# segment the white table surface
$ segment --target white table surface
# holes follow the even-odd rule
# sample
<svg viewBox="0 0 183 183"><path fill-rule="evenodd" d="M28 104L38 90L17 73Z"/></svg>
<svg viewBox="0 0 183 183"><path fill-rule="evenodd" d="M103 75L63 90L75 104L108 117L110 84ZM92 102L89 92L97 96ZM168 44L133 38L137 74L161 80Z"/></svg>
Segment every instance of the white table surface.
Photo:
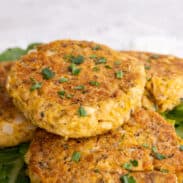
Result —
<svg viewBox="0 0 183 183"><path fill-rule="evenodd" d="M183 56L183 0L0 0L0 50L3 50L8 47L17 46L25 47L28 43L35 42L47 42L52 40L68 38L73 39L82 39L91 40L104 43L116 49L130 49L152 51L178 55Z"/></svg>

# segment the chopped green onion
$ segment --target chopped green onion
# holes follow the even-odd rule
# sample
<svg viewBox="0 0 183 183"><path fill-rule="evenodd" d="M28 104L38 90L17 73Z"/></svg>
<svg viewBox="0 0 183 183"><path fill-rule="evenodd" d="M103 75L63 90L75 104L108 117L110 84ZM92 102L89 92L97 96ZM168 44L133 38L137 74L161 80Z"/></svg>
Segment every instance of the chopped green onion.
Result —
<svg viewBox="0 0 183 183"><path fill-rule="evenodd" d="M136 167L138 166L138 161L136 160L130 160L130 162L127 162L123 164L123 168L128 169L126 170L131 170L133 166Z"/></svg>
<svg viewBox="0 0 183 183"><path fill-rule="evenodd" d="M100 70L100 68L98 67L93 67L93 71L97 71L96 72Z"/></svg>
<svg viewBox="0 0 183 183"><path fill-rule="evenodd" d="M101 84L99 82L95 81L90 81L89 84L93 86L99 86Z"/></svg>
<svg viewBox="0 0 183 183"><path fill-rule="evenodd" d="M92 55L91 54L89 58L93 59L97 58L97 55L93 55L95 54Z"/></svg>
<svg viewBox="0 0 183 183"><path fill-rule="evenodd" d="M61 83L68 82L69 79L64 77L63 77L59 79L60 84Z"/></svg>
<svg viewBox="0 0 183 183"><path fill-rule="evenodd" d="M84 62L84 57L80 55L78 56L74 57L76 56L71 56L69 60L74 64L80 64Z"/></svg>
<svg viewBox="0 0 183 183"><path fill-rule="evenodd" d="M116 78L119 79L121 79L123 76L123 72L122 71L118 71L114 74L116 74Z"/></svg>
<svg viewBox="0 0 183 183"><path fill-rule="evenodd" d="M138 161L136 160L130 160L130 163L135 167L139 166L138 165Z"/></svg>
<svg viewBox="0 0 183 183"><path fill-rule="evenodd" d="M87 113L85 109L81 106L80 106L78 110L78 112L79 116L83 117L87 116Z"/></svg>
<svg viewBox="0 0 183 183"><path fill-rule="evenodd" d="M66 98L70 99L71 98L74 96L71 94L66 94Z"/></svg>
<svg viewBox="0 0 183 183"><path fill-rule="evenodd" d="M130 163L125 163L123 164L123 168L125 168L127 170L131 170L132 168L132 164Z"/></svg>
<svg viewBox="0 0 183 183"><path fill-rule="evenodd" d="M99 57L96 61L96 64L103 64L107 62L106 58L102 57L100 59Z"/></svg>
<svg viewBox="0 0 183 183"><path fill-rule="evenodd" d="M159 160L167 159L166 158L166 156L159 153L155 153L154 155L156 159L157 158Z"/></svg>
<svg viewBox="0 0 183 183"><path fill-rule="evenodd" d="M73 88L76 90L84 90L85 88L85 86L83 85L79 85Z"/></svg>
<svg viewBox="0 0 183 183"><path fill-rule="evenodd" d="M80 73L81 69L77 68L75 64L71 64L69 67L69 69L73 75L78 75Z"/></svg>
<svg viewBox="0 0 183 183"><path fill-rule="evenodd" d="M74 152L73 152L71 160L77 163L79 162L81 157L81 153L76 151Z"/></svg>
<svg viewBox="0 0 183 183"><path fill-rule="evenodd" d="M41 71L43 78L44 79L48 80L54 77L55 75L55 74L52 70L48 68L46 68L42 69L42 73Z"/></svg>
<svg viewBox="0 0 183 183"><path fill-rule="evenodd" d="M93 47L92 50L100 50L102 48L98 45L97 45Z"/></svg>
<svg viewBox="0 0 183 183"><path fill-rule="evenodd" d="M63 98L65 96L65 92L66 91L62 90L57 92L60 97Z"/></svg>
<svg viewBox="0 0 183 183"><path fill-rule="evenodd" d="M32 86L30 87L30 91L35 91L33 90L40 89L42 87L42 83L35 80L36 79L30 78L32 82Z"/></svg>
<svg viewBox="0 0 183 183"><path fill-rule="evenodd" d="M154 153L154 157L159 160L162 160L168 158L166 156L159 153L158 152L157 148L154 146L152 148L152 152Z"/></svg>
<svg viewBox="0 0 183 183"><path fill-rule="evenodd" d="M158 152L157 147L156 146L152 146L152 150L154 153Z"/></svg>
<svg viewBox="0 0 183 183"><path fill-rule="evenodd" d="M149 148L149 145L145 143L141 145L144 146L142 147Z"/></svg>
<svg viewBox="0 0 183 183"><path fill-rule="evenodd" d="M136 183L136 181L133 176L130 176L127 174L120 177L120 182L123 183Z"/></svg>

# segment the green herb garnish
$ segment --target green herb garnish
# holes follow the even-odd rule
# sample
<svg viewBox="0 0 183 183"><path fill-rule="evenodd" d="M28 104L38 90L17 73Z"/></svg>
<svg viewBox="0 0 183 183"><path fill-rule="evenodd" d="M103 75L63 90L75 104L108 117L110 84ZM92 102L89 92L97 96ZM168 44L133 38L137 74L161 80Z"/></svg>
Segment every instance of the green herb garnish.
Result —
<svg viewBox="0 0 183 183"><path fill-rule="evenodd" d="M41 71L43 78L44 79L48 80L54 77L55 75L55 74L52 70L48 68L46 68L42 69L42 73Z"/></svg>
<svg viewBox="0 0 183 183"><path fill-rule="evenodd" d="M139 166L138 165L138 161L136 160L130 160L130 163L135 167Z"/></svg>
<svg viewBox="0 0 183 183"><path fill-rule="evenodd" d="M73 94L66 94L66 98L70 99L71 98L73 97Z"/></svg>
<svg viewBox="0 0 183 183"><path fill-rule="evenodd" d="M84 90L85 88L85 86L83 85L79 85L73 88L76 90Z"/></svg>
<svg viewBox="0 0 183 183"><path fill-rule="evenodd" d="M131 176L127 174L120 177L120 179L121 183L136 183L136 181L133 176Z"/></svg>
<svg viewBox="0 0 183 183"><path fill-rule="evenodd" d="M102 57L100 59L99 57L96 61L96 64L103 64L107 62L106 58Z"/></svg>
<svg viewBox="0 0 183 183"><path fill-rule="evenodd" d="M89 84L93 86L99 86L101 84L99 82L95 81L90 81Z"/></svg>
<svg viewBox="0 0 183 183"><path fill-rule="evenodd" d="M74 57L76 56L72 56L68 59L74 64L78 64L76 65L83 63L84 61L84 57L80 55L78 56Z"/></svg>
<svg viewBox="0 0 183 183"><path fill-rule="evenodd" d="M61 83L68 82L69 79L64 77L63 77L59 79L60 84Z"/></svg>
<svg viewBox="0 0 183 183"><path fill-rule="evenodd" d="M128 169L126 170L131 170L133 166L134 167L137 167L138 165L138 161L136 160L130 160L130 162L127 162L123 164L123 168Z"/></svg>
<svg viewBox="0 0 183 183"><path fill-rule="evenodd" d="M29 79L32 81L32 86L30 87L30 91L35 91L33 90L40 89L42 86L42 82L39 82L32 78Z"/></svg>
<svg viewBox="0 0 183 183"><path fill-rule="evenodd" d="M117 71L115 74L117 79L121 79L123 76L123 72L121 71Z"/></svg>
<svg viewBox="0 0 183 183"><path fill-rule="evenodd" d="M89 58L93 59L97 58L97 55L93 55L95 54L92 55L91 54Z"/></svg>
<svg viewBox="0 0 183 183"><path fill-rule="evenodd" d="M77 163L79 162L81 157L81 153L76 151L74 152L73 152L71 160Z"/></svg>
<svg viewBox="0 0 183 183"><path fill-rule="evenodd" d="M81 69L76 67L76 64L71 64L69 67L69 69L73 75L78 75L80 73Z"/></svg>
<svg viewBox="0 0 183 183"><path fill-rule="evenodd" d="M78 113L80 117L84 117L87 116L87 112L86 111L81 105L78 110Z"/></svg>
<svg viewBox="0 0 183 183"><path fill-rule="evenodd" d="M131 170L132 168L132 164L130 163L125 163L123 164L123 168L125 168L127 170Z"/></svg>
<svg viewBox="0 0 183 183"><path fill-rule="evenodd" d="M63 90L61 90L57 92L60 97L63 98L65 95L65 91Z"/></svg>
<svg viewBox="0 0 183 183"><path fill-rule="evenodd" d="M159 153L158 152L157 148L154 146L153 145L152 150L153 154L156 159L161 160L168 158L166 156Z"/></svg>
<svg viewBox="0 0 183 183"><path fill-rule="evenodd" d="M93 47L92 50L100 50L102 48L98 45L97 45Z"/></svg>
<svg viewBox="0 0 183 183"><path fill-rule="evenodd" d="M155 153L154 155L156 159L157 158L159 160L167 159L166 158L166 156L159 153Z"/></svg>
<svg viewBox="0 0 183 183"><path fill-rule="evenodd" d="M101 69L98 67L93 67L93 71L97 72L98 71Z"/></svg>
<svg viewBox="0 0 183 183"><path fill-rule="evenodd" d="M152 151L153 153L157 153L158 151L156 146L152 146Z"/></svg>
<svg viewBox="0 0 183 183"><path fill-rule="evenodd" d="M144 146L142 147L149 148L149 145L145 143L141 145Z"/></svg>

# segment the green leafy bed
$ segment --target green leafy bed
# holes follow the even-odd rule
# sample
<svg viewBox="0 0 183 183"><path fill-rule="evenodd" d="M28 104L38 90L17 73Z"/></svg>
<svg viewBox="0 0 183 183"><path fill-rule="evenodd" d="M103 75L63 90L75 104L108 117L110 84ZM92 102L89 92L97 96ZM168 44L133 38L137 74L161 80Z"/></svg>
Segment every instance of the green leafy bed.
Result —
<svg viewBox="0 0 183 183"><path fill-rule="evenodd" d="M26 143L15 147L2 149L0 151L0 182L3 183L28 183L30 182L28 177L26 174L25 169L26 171L26 166L24 162L24 156L28 148L29 144L27 143Z"/></svg>
<svg viewBox="0 0 183 183"><path fill-rule="evenodd" d="M24 143L15 147L0 149L0 182L3 183L29 183L30 181L27 175L26 174L26 166L24 162L24 156L27 150L29 145L28 143ZM183 137L183 103L176 107L172 110L164 113L162 114L167 120L168 121L174 125L177 133L182 139ZM41 43L31 43L26 49L22 49L18 47L14 48L11 48L6 50L0 54L0 62L5 61L13 61L18 59L29 51L33 49Z"/></svg>
<svg viewBox="0 0 183 183"><path fill-rule="evenodd" d="M183 103L179 104L181 105L176 106L173 110L166 112L165 112L162 114L165 118L166 119L175 126L176 132L178 135L179 136L183 139Z"/></svg>

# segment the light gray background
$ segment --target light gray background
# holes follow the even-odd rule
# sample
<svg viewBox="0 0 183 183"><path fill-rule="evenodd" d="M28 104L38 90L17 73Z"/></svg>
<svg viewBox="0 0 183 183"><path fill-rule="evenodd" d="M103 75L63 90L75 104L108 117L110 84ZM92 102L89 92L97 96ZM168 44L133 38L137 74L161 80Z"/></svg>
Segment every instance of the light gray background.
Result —
<svg viewBox="0 0 183 183"><path fill-rule="evenodd" d="M25 47L28 43L35 42L39 42L65 38L93 40L107 44L112 47L118 49L131 49L153 51L178 55L183 56L183 0L0 0L0 50L13 46L20 46Z"/></svg>

